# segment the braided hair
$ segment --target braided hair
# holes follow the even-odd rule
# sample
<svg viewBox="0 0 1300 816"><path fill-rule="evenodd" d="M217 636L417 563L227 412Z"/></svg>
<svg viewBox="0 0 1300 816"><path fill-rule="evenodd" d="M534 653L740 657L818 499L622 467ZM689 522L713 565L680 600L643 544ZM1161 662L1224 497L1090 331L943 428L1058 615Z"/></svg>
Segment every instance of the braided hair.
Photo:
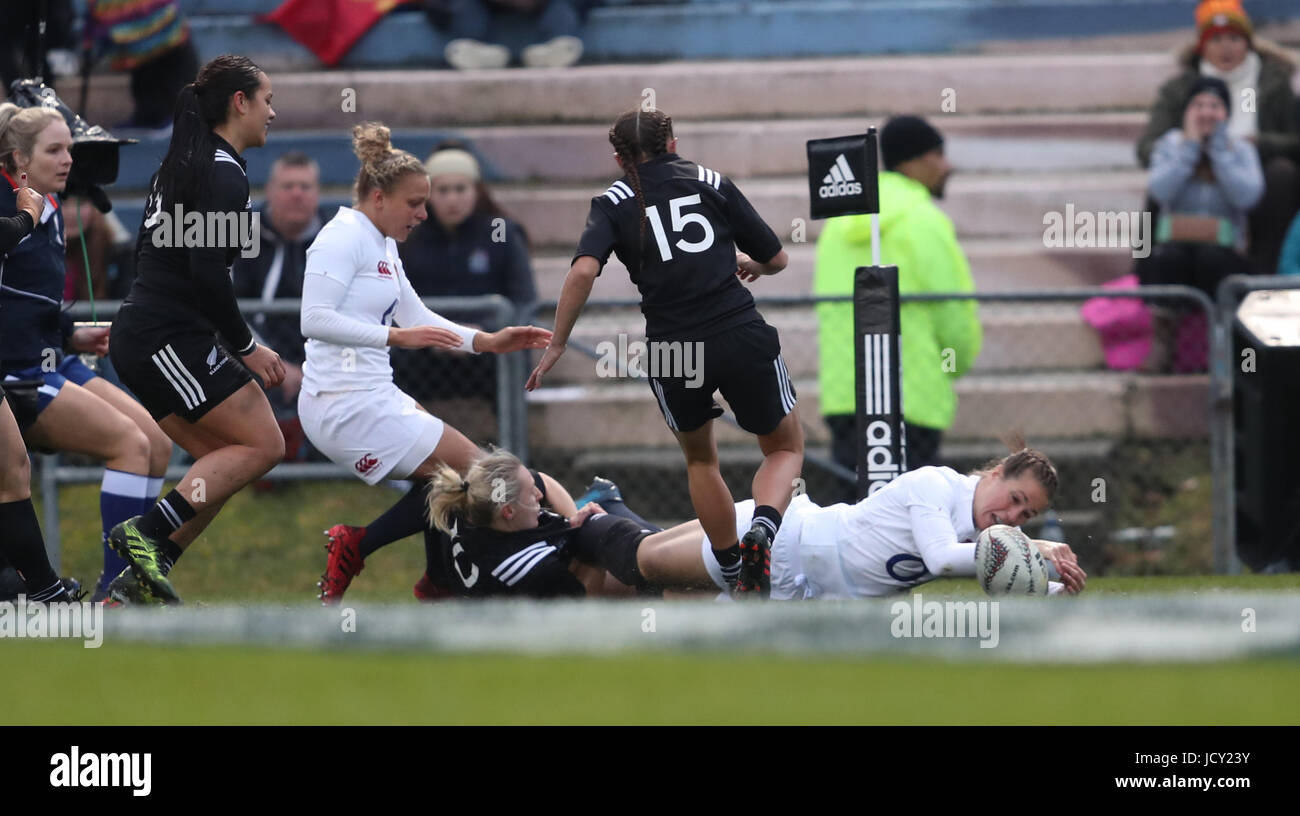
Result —
<svg viewBox="0 0 1300 816"><path fill-rule="evenodd" d="M640 226L640 243L645 244L646 205L637 167L638 163L667 153L667 144L673 137L672 118L656 107L644 111L639 107L621 114L610 129L608 137L626 173L641 211Z"/></svg>
<svg viewBox="0 0 1300 816"><path fill-rule="evenodd" d="M1013 479L1024 473L1030 473L1044 490L1050 503L1059 487L1059 478L1057 470L1050 458L1040 451L1027 447L1024 437L1018 433L1010 433L1002 440L1012 452L1008 456L987 462L976 474L985 476L1001 465L1003 479Z"/></svg>

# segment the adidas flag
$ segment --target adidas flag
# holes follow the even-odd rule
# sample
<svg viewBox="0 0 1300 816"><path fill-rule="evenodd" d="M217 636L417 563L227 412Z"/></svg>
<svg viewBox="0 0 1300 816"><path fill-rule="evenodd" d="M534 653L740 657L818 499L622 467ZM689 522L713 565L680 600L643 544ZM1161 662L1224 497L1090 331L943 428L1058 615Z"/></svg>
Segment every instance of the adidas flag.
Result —
<svg viewBox="0 0 1300 816"><path fill-rule="evenodd" d="M878 213L876 133L807 141L811 214L814 219L854 214Z"/></svg>

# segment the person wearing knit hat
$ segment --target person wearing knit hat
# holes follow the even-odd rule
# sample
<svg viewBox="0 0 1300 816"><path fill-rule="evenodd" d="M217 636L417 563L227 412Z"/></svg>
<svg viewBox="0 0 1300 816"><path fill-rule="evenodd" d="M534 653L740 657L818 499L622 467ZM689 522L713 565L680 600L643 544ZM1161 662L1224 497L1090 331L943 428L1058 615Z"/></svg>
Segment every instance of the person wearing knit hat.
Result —
<svg viewBox="0 0 1300 816"><path fill-rule="evenodd" d="M1217 77L1202 76L1193 83L1187 94L1184 106L1185 111L1193 102L1197 96L1203 93L1210 93L1217 97L1223 104L1225 118L1232 116L1232 107L1230 91L1226 83Z"/></svg>
<svg viewBox="0 0 1300 816"><path fill-rule="evenodd" d="M953 169L944 156L944 141L942 135L922 117L906 115L892 118L885 124L880 135L882 160L886 171L897 172L909 177L925 186L935 198L942 199L946 182Z"/></svg>
<svg viewBox="0 0 1300 816"><path fill-rule="evenodd" d="M1160 208L1155 224L1155 246L1149 256L1138 261L1136 272L1143 285L1174 284L1192 286L1214 298L1219 283L1230 274L1250 274L1251 268L1245 252L1248 243L1247 214L1264 193L1264 180L1257 152L1249 141L1231 135L1230 122L1235 113L1228 85L1218 77L1200 76L1188 89L1181 128L1170 128L1154 146L1147 191ZM1174 334L1176 319L1179 323L1174 368L1181 373L1205 368L1204 356L1187 354L1188 325L1197 326L1202 338L1205 330L1199 319L1186 314L1186 304L1174 300L1159 318L1157 334Z"/></svg>
<svg viewBox="0 0 1300 816"><path fill-rule="evenodd" d="M945 157L943 134L919 116L898 116L889 120L879 132L883 171L878 178L881 264L898 266L900 293L973 292L973 281L951 220L936 204L953 169ZM971 368L982 346L982 330L975 301L952 300L903 304L900 310L902 387L908 469L940 464L939 449L943 434L954 422L957 403L954 381ZM819 325L819 404L832 437L831 452L835 461L850 469L857 465L852 306L847 303L821 303L816 307ZM818 298L852 293L854 270L872 257L870 216L856 215L828 219L818 240L813 292ZM841 498L853 502L850 488Z"/></svg>
<svg viewBox="0 0 1300 816"><path fill-rule="evenodd" d="M1234 32L1249 40L1254 34L1252 22L1238 0L1203 0L1197 8L1195 16L1198 33L1198 50L1203 52L1207 41L1218 34L1226 32Z"/></svg>
<svg viewBox="0 0 1300 816"><path fill-rule="evenodd" d="M1149 120L1138 142L1138 161L1149 167L1156 144L1169 130L1181 127L1191 87L1201 76L1222 79L1228 90L1227 136L1252 143L1263 168L1266 192L1249 215L1249 254L1258 271L1265 274L1275 268L1288 225L1300 206L1300 121L1291 79L1297 65L1290 53L1258 36L1241 0L1203 0L1195 9L1196 38L1179 53L1180 73L1163 84L1150 110Z"/></svg>

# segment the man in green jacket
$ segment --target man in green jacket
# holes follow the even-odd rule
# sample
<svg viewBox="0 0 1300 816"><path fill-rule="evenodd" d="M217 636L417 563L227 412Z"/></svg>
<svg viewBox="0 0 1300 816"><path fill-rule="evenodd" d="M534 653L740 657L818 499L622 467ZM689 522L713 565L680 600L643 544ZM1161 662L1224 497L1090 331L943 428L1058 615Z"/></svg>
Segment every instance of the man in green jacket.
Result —
<svg viewBox="0 0 1300 816"><path fill-rule="evenodd" d="M881 264L898 266L900 293L943 292L972 292L974 288L968 264L959 246L951 219L935 205L952 170L944 155L942 135L920 117L902 116L891 119L881 131L880 144L885 171L879 177ZM908 469L937 464L942 433L953 423L957 402L953 382L972 367L982 344L982 331L973 299L902 304L900 354ZM832 435L832 456L841 464L852 469L856 463L854 352L852 303L819 303L820 406ZM852 294L855 268L872 263L870 215L829 218L818 240L813 294L820 296Z"/></svg>

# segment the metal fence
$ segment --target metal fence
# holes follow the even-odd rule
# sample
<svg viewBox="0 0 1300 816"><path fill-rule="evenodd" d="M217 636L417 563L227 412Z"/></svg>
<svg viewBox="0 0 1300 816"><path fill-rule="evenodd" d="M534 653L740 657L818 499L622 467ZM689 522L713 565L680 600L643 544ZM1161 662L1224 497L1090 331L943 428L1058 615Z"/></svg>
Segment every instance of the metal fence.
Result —
<svg viewBox="0 0 1300 816"><path fill-rule="evenodd" d="M1233 505L1230 310L1223 294L1219 309L1199 290L1177 286L1118 291L1089 288L962 295L903 295L904 312L923 310L932 302L978 301L984 346L968 372L955 382L959 405L939 451L942 463L967 471L1005 452L997 437L1014 429L1055 459L1063 486L1055 502L1067 539L1094 571L1137 572L1172 570L1229 572L1239 570L1232 544ZM646 381L631 364L644 338L644 323L636 301L591 301L577 324L566 353L539 391L526 395L521 387L533 362L519 353L492 358L492 368L450 369L454 355L429 352L394 356L397 382L476 442L498 442L577 492L596 475L616 479L631 506L654 520L670 524L692 517L681 454ZM830 430L821 415L820 374L835 353L820 351L817 304L850 307L850 298L762 298L758 308L780 332L784 358L796 386L807 447L804 477L809 495L823 505L850 497L854 473L833 459ZM1080 306L1091 298L1142 300L1154 308L1152 349L1137 371L1108 369L1101 337L1080 315ZM488 329L514 322L551 325L553 301L518 314L508 300L496 297L425 300L429 307L455 320L479 321ZM723 420L716 428L723 474L737 501L746 497L760 454L754 439ZM47 541L57 562L59 485L99 481L103 468L69 465L50 455L40 467ZM274 481L352 478L346 469L324 461L303 461L282 463L266 477ZM297 317L297 301L241 302L246 316ZM97 316L111 319L117 303L100 303ZM178 464L167 473L171 481L185 472ZM89 317L89 307L80 304L73 316Z"/></svg>
<svg viewBox="0 0 1300 816"><path fill-rule="evenodd" d="M979 355L955 384L958 405L939 452L939 462L967 472L1007 452L999 437L1016 430L1057 462L1062 486L1054 504L1067 539L1092 570L1113 572L1228 571L1233 568L1231 549L1220 519L1229 511L1222 475L1230 418L1214 400L1210 363L1223 342L1210 299L1194 288L1171 286L1136 290L1070 289L963 295L903 295L903 373L908 378L908 327L934 328L931 319L955 319L945 304L977 300L983 340ZM634 300L588 302L573 332L567 352L540 390L528 396L532 463L571 486L583 486L596 474L616 480L631 506L656 521L674 523L693 517L681 454L645 378L653 356L644 346L644 322ZM830 349L819 348L828 308L851 309L850 296L835 298L790 297L759 300L760 312L780 331L784 361L795 383L806 444L804 477L807 493L822 505L853 499L852 461L836 460L822 399L826 396L831 413L852 413L852 403L821 390L844 388L832 371L842 371L851 394L853 341L847 335ZM1081 317L1081 305L1094 297L1116 304L1145 302L1151 315L1149 349L1137 370L1109 369L1101 334ZM753 437L721 422L716 432L722 472L736 499L750 498L750 482L762 456ZM960 372L968 366L940 342L932 365ZM905 381L904 415L934 422L935 412L909 406ZM542 304L539 323L549 324L555 303Z"/></svg>
<svg viewBox="0 0 1300 816"><path fill-rule="evenodd" d="M511 449L527 450L522 386L529 370L523 353L470 355L458 352L391 349L395 383L433 413L477 442L498 444ZM286 460L263 478L270 481L356 479L350 469L333 463L311 447L297 422L296 399L277 387L266 392L286 438ZM61 554L59 523L59 491L61 485L100 482L104 468L97 463L69 462L67 456L55 453L40 457L40 489L43 501L43 529L52 564L59 565ZM294 298L270 301L242 300L238 304L252 327L287 363L300 366L303 358L302 339L298 329L300 302ZM513 303L499 295L422 299L429 308L448 318L490 331L514 323L517 310ZM77 320L112 320L120 306L120 300L95 303L77 303L67 311ZM177 447L166 476L169 483L180 479L187 470L189 461ZM98 360L101 373L119 385L108 360Z"/></svg>

